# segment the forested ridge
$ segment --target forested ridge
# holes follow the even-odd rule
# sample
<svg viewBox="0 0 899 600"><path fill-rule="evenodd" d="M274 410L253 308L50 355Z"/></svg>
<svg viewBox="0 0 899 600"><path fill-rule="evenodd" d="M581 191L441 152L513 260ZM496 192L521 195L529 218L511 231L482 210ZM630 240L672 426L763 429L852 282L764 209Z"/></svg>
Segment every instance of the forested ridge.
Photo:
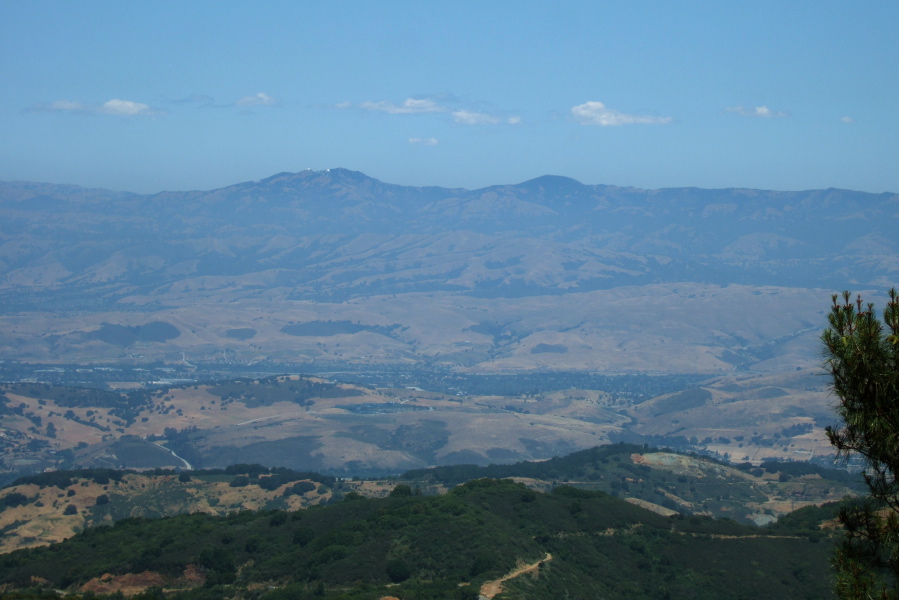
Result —
<svg viewBox="0 0 899 600"><path fill-rule="evenodd" d="M482 466L466 464L434 467L407 471L401 478L408 480L422 479L452 485L479 478L531 477L546 480L592 479L598 481L600 476L610 469L610 462L620 463L622 458L633 454L660 451L652 446L622 443L595 447L542 461L523 461L512 464L493 464ZM757 467L749 463L733 465L707 455L696 455L686 454L708 462L735 467L744 471L758 469L772 473L782 473L788 476L817 475L853 487L861 488L863 481L859 474L840 469L824 467L804 462L764 461ZM633 473L649 473L649 468L631 467Z"/></svg>
<svg viewBox="0 0 899 600"><path fill-rule="evenodd" d="M441 496L417 496L409 486L399 484L387 499L371 499L352 493L336 504L299 511L243 511L220 518L198 513L157 520L124 519L109 527L91 528L60 544L0 556L0 585L32 594L60 588L75 593L91 589L91 583L130 573L159 573L168 594L178 598L292 598L315 597L374 599L386 595L402 598L475 598L483 583L511 571L519 561L534 562L550 553L554 559L541 565L537 577L521 577L504 583L509 597L556 598L561 593L574 598L825 598L830 596L829 563L831 541L808 523L768 530L700 516L663 517L602 493L561 486L547 495L508 480L479 479L464 484ZM153 588L144 593L145 598L161 591Z"/></svg>

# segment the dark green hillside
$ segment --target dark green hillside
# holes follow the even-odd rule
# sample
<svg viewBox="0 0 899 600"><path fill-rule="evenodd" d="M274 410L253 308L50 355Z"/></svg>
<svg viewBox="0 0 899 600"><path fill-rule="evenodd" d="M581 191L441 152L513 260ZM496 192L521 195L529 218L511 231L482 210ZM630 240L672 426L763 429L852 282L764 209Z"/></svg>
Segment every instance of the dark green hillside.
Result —
<svg viewBox="0 0 899 600"><path fill-rule="evenodd" d="M235 402L240 402L251 408L270 405L279 402L292 402L302 406L311 405L314 398L351 397L361 395L357 390L341 388L332 383L320 383L304 378L294 379L284 376L274 376L269 378L255 379L237 379L210 386L207 391L211 395L220 397L223 406Z"/></svg>
<svg viewBox="0 0 899 600"><path fill-rule="evenodd" d="M151 404L151 392L147 390L133 390L123 393L94 388L52 386L44 383L9 383L2 386L2 391L43 400L51 400L61 407L74 408L83 408L88 407L109 409L109 414L124 420L128 425L132 424L141 411L147 409ZM66 418L108 432L109 427L96 422L96 418L87 420L80 419L70 412L66 414ZM12 408L13 412L21 412Z"/></svg>
<svg viewBox="0 0 899 600"><path fill-rule="evenodd" d="M442 466L407 471L402 477L406 479L426 479L450 485L456 485L472 479L487 477L492 478L525 477L546 480L568 481L575 480L599 480L608 469L608 464L621 462L628 455L658 452L663 450L645 445L619 443L595 447L542 461L524 461L512 464L494 464L483 466L469 464ZM863 481L859 475L806 463L794 463L769 461L762 464L760 468L770 473L786 473L792 477L812 474L862 489ZM701 460L716 464L734 467L746 471L752 469L751 465L732 465L707 456L698 456Z"/></svg>
<svg viewBox="0 0 899 600"><path fill-rule="evenodd" d="M632 456L659 453L658 449L640 445L620 443L596 447L543 461L487 466L465 465L441 466L410 471L402 475L402 479L424 486L437 483L450 486L478 478L526 478L543 482L545 491L560 483L601 491L624 498L638 498L684 514L708 514L735 519L748 524L753 510L749 506L759 506L774 497L787 497L800 501L820 502L827 499L836 500L860 490L864 483L859 475L803 463L765 462L760 469L748 465L732 465L707 457L671 454L685 464L647 466L634 461Z"/></svg>
<svg viewBox="0 0 899 600"><path fill-rule="evenodd" d="M600 446L543 461L525 461L512 464L494 464L483 466L468 464L435 467L408 471L401 477L408 480L425 479L451 486L474 479L486 477L493 478L524 477L554 481L566 481L588 479L599 481L607 468L600 465L607 465L612 461L616 463L633 453L653 452L657 450L646 446L620 443L611 445Z"/></svg>
<svg viewBox="0 0 899 600"><path fill-rule="evenodd" d="M504 583L505 597L548 598L830 598L828 567L831 543L782 531L770 537L761 530L703 517L664 518L602 493L561 486L552 495L541 494L513 482L482 479L469 482L442 496L414 496L402 485L390 497L378 500L351 494L339 504L292 513L276 511L242 512L224 518L197 514L159 520L125 519L112 526L90 529L58 545L0 555L0 584L26 589L43 580L45 588L76 591L93 577L150 571L163 574L173 589L188 565L198 565L205 574L205 584L178 592L180 598L296 598L315 597L374 599L387 595L403 598L473 598L486 581L498 579L520 564L542 562L538 577L524 576Z"/></svg>

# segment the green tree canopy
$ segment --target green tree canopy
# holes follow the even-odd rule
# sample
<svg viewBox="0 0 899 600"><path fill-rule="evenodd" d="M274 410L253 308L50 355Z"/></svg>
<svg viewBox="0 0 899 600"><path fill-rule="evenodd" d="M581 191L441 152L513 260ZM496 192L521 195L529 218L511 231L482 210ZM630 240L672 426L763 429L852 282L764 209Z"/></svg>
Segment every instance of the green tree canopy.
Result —
<svg viewBox="0 0 899 600"><path fill-rule="evenodd" d="M826 370L831 374L833 390L839 401L836 410L842 421L842 426L826 428L829 440L842 456L861 455L866 468L864 476L870 492L867 501L842 510L840 519L848 532L835 557L837 572L837 593L842 598L899 598L899 434L899 295L892 289L881 321L876 315L873 304L865 304L860 296L853 301L849 292L833 297L828 326L822 334Z"/></svg>

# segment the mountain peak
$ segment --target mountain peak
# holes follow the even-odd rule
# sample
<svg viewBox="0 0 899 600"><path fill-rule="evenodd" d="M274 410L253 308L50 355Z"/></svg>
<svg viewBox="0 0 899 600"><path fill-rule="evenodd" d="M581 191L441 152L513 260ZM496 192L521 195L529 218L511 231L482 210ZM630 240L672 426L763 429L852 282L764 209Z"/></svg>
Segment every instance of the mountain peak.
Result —
<svg viewBox="0 0 899 600"><path fill-rule="evenodd" d="M552 175L544 175L524 182L519 186L526 187L541 187L558 189L559 188L582 187L584 184L575 179L564 176Z"/></svg>
<svg viewBox="0 0 899 600"><path fill-rule="evenodd" d="M377 181L372 178L359 171L355 171L343 168L330 168L322 170L305 169L297 172L291 172L287 171L278 173L260 180L258 183L269 183L287 180L298 180L323 177L337 178L343 180L361 181L366 180Z"/></svg>

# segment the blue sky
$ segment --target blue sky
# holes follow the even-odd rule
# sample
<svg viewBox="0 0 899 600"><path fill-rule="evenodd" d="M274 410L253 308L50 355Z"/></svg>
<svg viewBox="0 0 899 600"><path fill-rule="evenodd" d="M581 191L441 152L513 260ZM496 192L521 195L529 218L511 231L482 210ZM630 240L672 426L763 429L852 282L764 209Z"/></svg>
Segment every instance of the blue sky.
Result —
<svg viewBox="0 0 899 600"><path fill-rule="evenodd" d="M471 188L524 181L545 174L570 176L583 182L642 187L746 187L789 190L837 187L876 192L899 191L899 3L883 0L856 2L801 1L775 2L411 2L61 2L0 0L0 180L31 180L143 192L215 188L280 172L345 167L391 183Z"/></svg>

